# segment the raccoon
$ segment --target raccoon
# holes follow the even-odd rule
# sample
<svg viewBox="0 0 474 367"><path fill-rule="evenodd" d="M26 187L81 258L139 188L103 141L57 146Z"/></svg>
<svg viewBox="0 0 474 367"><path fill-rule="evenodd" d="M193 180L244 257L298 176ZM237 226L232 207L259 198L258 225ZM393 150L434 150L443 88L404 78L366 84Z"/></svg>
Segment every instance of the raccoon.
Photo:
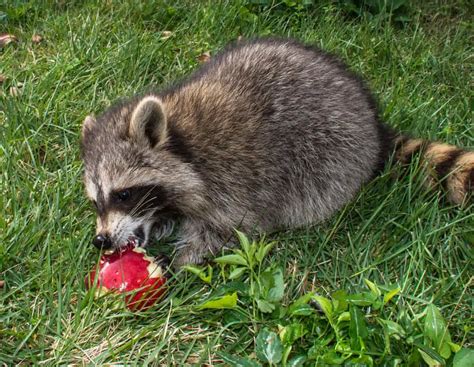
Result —
<svg viewBox="0 0 474 367"><path fill-rule="evenodd" d="M268 38L238 42L226 48L188 77L173 86L117 103L97 118L88 115L83 123L81 146L86 192L97 208L97 233L92 242L98 248L118 248L131 241L145 247L154 236L160 238L170 234L174 223L178 223L176 266L201 262L232 241L234 229L254 234L312 225L325 220L355 197L360 188L377 174L392 155L401 163L408 164L416 153L428 167L426 184L444 188L453 204L468 203L474 180L474 153L449 145L412 138L396 132L380 121L374 99L362 80L335 57L318 49L293 40Z"/></svg>

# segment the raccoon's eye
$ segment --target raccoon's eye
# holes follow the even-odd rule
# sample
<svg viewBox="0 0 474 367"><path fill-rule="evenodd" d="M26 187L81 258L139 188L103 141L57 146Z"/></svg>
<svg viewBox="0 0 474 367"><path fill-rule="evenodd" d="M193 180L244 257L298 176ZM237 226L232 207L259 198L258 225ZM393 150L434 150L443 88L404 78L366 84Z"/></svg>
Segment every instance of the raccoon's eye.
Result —
<svg viewBox="0 0 474 367"><path fill-rule="evenodd" d="M119 201L125 201L129 199L131 195L130 190L126 189L127 190L124 190L117 192L116 196Z"/></svg>

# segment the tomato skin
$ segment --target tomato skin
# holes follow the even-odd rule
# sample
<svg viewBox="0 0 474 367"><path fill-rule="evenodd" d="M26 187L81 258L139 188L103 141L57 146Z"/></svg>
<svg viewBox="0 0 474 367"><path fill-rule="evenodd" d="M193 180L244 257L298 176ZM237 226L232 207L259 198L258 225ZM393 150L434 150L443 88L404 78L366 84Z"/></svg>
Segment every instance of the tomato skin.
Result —
<svg viewBox="0 0 474 367"><path fill-rule="evenodd" d="M141 248L137 248L133 246L128 246L110 254L104 254L101 258L98 265L85 277L85 285L87 289L93 288L97 288L99 292L95 293L99 295L105 292L125 293L125 302L128 308L134 311L147 309L157 302L165 291L166 278L163 273L161 267L156 263L152 257L147 256L145 251Z"/></svg>

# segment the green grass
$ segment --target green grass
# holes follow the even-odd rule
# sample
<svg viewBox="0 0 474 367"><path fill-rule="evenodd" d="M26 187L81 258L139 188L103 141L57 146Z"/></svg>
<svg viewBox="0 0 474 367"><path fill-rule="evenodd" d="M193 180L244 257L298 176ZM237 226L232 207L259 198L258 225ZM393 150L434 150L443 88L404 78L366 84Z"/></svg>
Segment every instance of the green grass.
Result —
<svg viewBox="0 0 474 367"><path fill-rule="evenodd" d="M99 257L89 244L94 231L94 213L84 196L78 147L81 121L90 112L98 113L119 97L130 96L152 85L168 84L198 67L197 57L206 51L214 53L236 37L274 34L294 37L336 53L367 80L381 104L383 118L392 126L429 138L474 148L474 130L472 120L472 25L467 1L432 1L409 9L410 21L401 25L366 16L354 19L342 13L334 2L317 2L321 5L298 10L285 6L259 7L240 2L191 2L182 0L140 6L133 2L80 2L68 6L68 2L15 2L0 9L0 33L14 33L21 42L0 49L0 73L8 78L0 87L1 236L0 247L0 277L6 284L0 291L0 364L101 364L105 362L172 365L217 363L216 351L245 355L252 352L253 339L266 320L253 318L243 328L228 326L223 311L196 311L193 305L204 300L211 290L188 274L178 274L165 301L141 315L111 308L109 303L92 301L84 289L83 278ZM361 290L364 277L381 284L397 284L402 288L400 300L411 316L417 315L431 302L438 306L448 323L454 342L473 346L472 317L473 241L474 215L472 207L462 209L449 206L440 194L425 192L417 175L416 163L401 180L393 180L394 166L365 188L355 200L326 223L314 228L281 233L273 237L279 242L269 261L280 265L285 269L286 289L283 303L289 303L308 289L325 296L338 289ZM31 38L36 32L44 36L44 42L32 45ZM161 31L173 31L172 37L163 40ZM10 96L11 87L20 88L19 96Z"/></svg>

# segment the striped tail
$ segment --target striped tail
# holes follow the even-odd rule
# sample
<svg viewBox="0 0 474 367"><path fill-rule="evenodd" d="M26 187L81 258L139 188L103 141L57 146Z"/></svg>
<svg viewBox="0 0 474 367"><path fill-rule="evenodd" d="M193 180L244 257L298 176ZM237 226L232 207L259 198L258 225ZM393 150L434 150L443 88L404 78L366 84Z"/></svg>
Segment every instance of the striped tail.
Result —
<svg viewBox="0 0 474 367"><path fill-rule="evenodd" d="M474 151L465 150L458 147L438 142L432 142L403 135L401 135L395 138L395 146L396 148L395 159L406 166L417 154L420 160L427 168L427 179L424 181L429 188L439 188L445 191L448 199L453 203L459 205L465 205L472 202L474 189Z"/></svg>

